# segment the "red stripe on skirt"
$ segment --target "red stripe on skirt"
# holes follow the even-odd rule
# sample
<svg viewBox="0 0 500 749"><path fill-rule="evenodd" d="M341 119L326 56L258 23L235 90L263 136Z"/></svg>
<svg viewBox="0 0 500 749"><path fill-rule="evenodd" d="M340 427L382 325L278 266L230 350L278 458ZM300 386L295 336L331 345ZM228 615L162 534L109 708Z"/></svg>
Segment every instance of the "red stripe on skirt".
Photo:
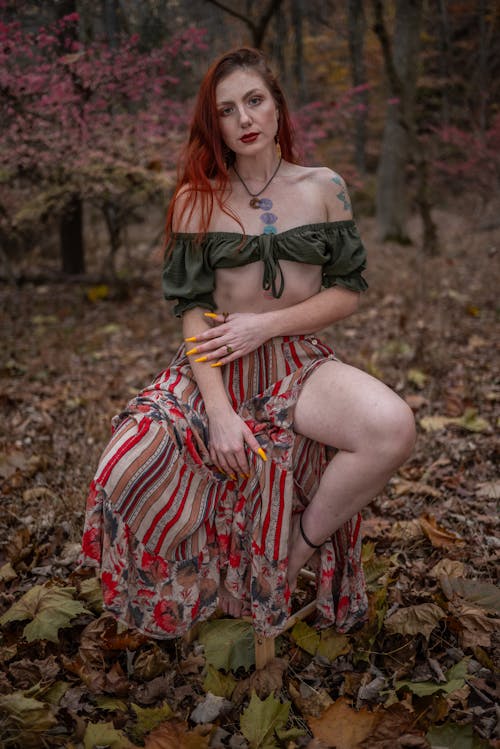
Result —
<svg viewBox="0 0 500 749"><path fill-rule="evenodd" d="M279 559L279 554L284 511L285 497L285 492L286 472L282 470L282 474L280 479L279 498L279 512L276 526L276 530L274 550L274 559Z"/></svg>
<svg viewBox="0 0 500 749"><path fill-rule="evenodd" d="M169 509L174 501L178 491L184 475L188 467L184 464L181 469L179 474L179 478L176 486L172 494L170 501L158 512L153 521L149 529L145 534L142 542L146 545L149 540L155 529L158 522Z"/></svg>
<svg viewBox="0 0 500 749"><path fill-rule="evenodd" d="M173 442L166 455L162 453L146 472L141 474L140 479L140 488L135 492L131 491L134 495L133 501L127 505L127 509L123 516L125 521L127 521L134 509L137 503L147 489L161 472L164 465L169 463L172 454L176 449Z"/></svg>
<svg viewBox="0 0 500 749"><path fill-rule="evenodd" d="M124 444L115 452L113 456L106 464L103 470L97 479L97 483L104 487L113 469L125 454L140 441L149 430L151 423L150 419L144 417L139 424L136 434L126 440Z"/></svg>
<svg viewBox="0 0 500 749"><path fill-rule="evenodd" d="M172 394L174 393L175 389L181 380L182 376L180 372L181 371L178 371L176 379L168 388L168 392Z"/></svg>
<svg viewBox="0 0 500 749"><path fill-rule="evenodd" d="M268 506L268 508L263 526L262 535L262 548L265 548L266 540L268 531L270 526L271 516L272 496L271 497ZM274 462L271 463L270 472L269 491L271 495L272 495L272 488L274 485L276 466Z"/></svg>
<svg viewBox="0 0 500 749"><path fill-rule="evenodd" d="M165 537L172 526L175 525L179 517L181 516L185 506L187 497L189 496L192 482L194 477L192 471L183 497L179 508L176 514L168 524L166 524L161 534L157 544L155 548L155 553L159 554L162 545Z"/></svg>
<svg viewBox="0 0 500 749"><path fill-rule="evenodd" d="M298 369L302 369L302 363L296 352L295 344L291 343L290 345L290 349L292 356L293 359Z"/></svg>

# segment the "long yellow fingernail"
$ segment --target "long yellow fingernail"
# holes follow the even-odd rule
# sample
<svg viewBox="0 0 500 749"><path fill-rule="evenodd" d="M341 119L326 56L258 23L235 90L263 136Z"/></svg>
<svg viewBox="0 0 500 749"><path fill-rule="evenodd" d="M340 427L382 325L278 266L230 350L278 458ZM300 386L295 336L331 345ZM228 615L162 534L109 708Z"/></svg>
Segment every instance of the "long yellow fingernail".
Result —
<svg viewBox="0 0 500 749"><path fill-rule="evenodd" d="M208 357L207 356L203 356L193 360L196 362L206 362Z"/></svg>
<svg viewBox="0 0 500 749"><path fill-rule="evenodd" d="M186 355L190 355L198 353L198 349L195 347L190 350L186 352Z"/></svg>
<svg viewBox="0 0 500 749"><path fill-rule="evenodd" d="M185 338L184 341L187 342L195 342L197 340L196 336L191 336L193 337Z"/></svg>
<svg viewBox="0 0 500 749"><path fill-rule="evenodd" d="M233 480L237 480L237 479L236 475L232 473L228 473L229 477Z"/></svg>
<svg viewBox="0 0 500 749"><path fill-rule="evenodd" d="M217 314L209 312L203 313L204 315L204 316L214 319L218 318L217 317Z"/></svg>
<svg viewBox="0 0 500 749"><path fill-rule="evenodd" d="M262 448L259 448L257 452L257 454L261 457L263 461L267 461L267 457L266 454Z"/></svg>
<svg viewBox="0 0 500 749"><path fill-rule="evenodd" d="M210 365L213 368L222 366L222 362L217 362Z"/></svg>

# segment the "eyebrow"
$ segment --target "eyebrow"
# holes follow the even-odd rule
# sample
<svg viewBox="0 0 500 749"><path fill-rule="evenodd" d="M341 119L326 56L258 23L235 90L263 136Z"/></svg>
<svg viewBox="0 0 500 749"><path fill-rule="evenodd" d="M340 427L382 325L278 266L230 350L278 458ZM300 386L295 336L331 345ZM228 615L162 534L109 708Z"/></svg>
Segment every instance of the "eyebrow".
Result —
<svg viewBox="0 0 500 749"><path fill-rule="evenodd" d="M255 93L262 93L262 91L261 90L257 88L253 88L244 94L242 98L244 99ZM231 100L225 100L216 103L216 106L219 106L233 103L233 101Z"/></svg>

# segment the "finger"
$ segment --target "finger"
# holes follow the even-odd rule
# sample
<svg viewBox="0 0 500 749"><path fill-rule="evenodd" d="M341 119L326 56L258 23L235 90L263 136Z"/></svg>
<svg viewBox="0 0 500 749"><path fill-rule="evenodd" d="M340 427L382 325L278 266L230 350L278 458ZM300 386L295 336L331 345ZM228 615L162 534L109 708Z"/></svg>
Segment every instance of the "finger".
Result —
<svg viewBox="0 0 500 749"><path fill-rule="evenodd" d="M246 443L253 452L261 458L264 462L267 461L267 455L266 453L250 430L247 431L249 432L245 432L244 437Z"/></svg>

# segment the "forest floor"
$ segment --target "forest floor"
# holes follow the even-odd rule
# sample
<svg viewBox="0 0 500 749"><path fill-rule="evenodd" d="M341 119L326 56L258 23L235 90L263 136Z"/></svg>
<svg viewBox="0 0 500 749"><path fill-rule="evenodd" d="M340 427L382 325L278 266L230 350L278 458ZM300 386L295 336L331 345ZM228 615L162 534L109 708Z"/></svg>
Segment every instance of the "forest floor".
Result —
<svg viewBox="0 0 500 749"><path fill-rule="evenodd" d="M415 243L405 247L377 242L373 218L358 221L369 252L369 289L357 314L323 334L341 358L381 378L411 404L419 431L415 452L363 515L364 563L370 602L368 622L361 631L343 636L330 629L320 634L305 621L278 639L277 657L263 673L255 672L250 625L232 620L209 622L190 645L180 641L154 642L119 628L102 611L96 585L75 575L86 490L108 436L110 417L167 363L181 341L179 324L161 298L159 261L140 244L125 258L130 278L118 287L55 283L0 286L3 349L0 364L0 613L4 613L0 654L0 746L9 748L172 747L290 747L357 749L431 748L472 749L500 746L495 668L499 665L500 593L495 580L500 554L497 511L500 488L495 430L498 418L498 273L500 230L479 228L480 221L456 206L436 213L443 251L429 259L418 245L418 219L411 223ZM307 599L311 592L304 586L298 597Z"/></svg>

